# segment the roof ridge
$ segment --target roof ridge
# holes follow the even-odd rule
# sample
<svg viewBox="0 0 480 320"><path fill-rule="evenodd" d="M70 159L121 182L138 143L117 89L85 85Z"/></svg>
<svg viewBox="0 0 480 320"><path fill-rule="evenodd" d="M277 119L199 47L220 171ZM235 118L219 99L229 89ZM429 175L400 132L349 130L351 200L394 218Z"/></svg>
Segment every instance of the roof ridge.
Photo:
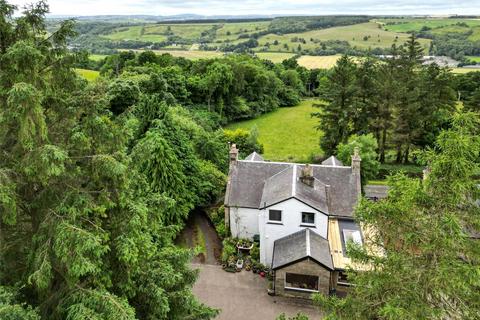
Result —
<svg viewBox="0 0 480 320"><path fill-rule="evenodd" d="M242 160L236 160L239 162L248 162L252 163L252 162L256 163L273 164L280 164L293 166L294 165L299 165L304 166L308 163L296 163L286 162L266 161L244 160L244 159ZM335 168L346 169L351 169L351 166L336 166L317 164L308 164L309 165L313 167Z"/></svg>
<svg viewBox="0 0 480 320"><path fill-rule="evenodd" d="M289 167L286 168L280 171L264 180L264 182L265 182L278 175L289 169L291 169L290 165ZM248 162L252 162L254 161L250 161Z"/></svg>

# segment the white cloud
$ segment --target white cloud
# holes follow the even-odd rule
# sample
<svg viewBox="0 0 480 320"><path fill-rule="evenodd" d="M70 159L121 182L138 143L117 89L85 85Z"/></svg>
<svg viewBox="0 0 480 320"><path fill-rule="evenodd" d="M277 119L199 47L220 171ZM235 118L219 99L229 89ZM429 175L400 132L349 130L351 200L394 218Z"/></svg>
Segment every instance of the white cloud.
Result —
<svg viewBox="0 0 480 320"><path fill-rule="evenodd" d="M51 14L58 15L109 15L126 14L133 15L137 14L156 15L169 15L189 13L205 15L236 15L261 14L265 15L274 14L308 14L312 15L333 14L470 14L480 14L480 0L425 0L421 3L417 0L399 0L395 1L377 0L268 0L261 1L247 0L186 0L182 1L176 0L70 0L49 0ZM22 6L35 0L6 0L10 2Z"/></svg>

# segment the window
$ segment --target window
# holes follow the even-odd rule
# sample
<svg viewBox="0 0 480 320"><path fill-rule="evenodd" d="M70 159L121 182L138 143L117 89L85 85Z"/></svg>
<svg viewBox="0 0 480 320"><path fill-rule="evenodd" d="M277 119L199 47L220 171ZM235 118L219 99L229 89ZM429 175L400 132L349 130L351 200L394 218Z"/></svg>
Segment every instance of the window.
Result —
<svg viewBox="0 0 480 320"><path fill-rule="evenodd" d="M314 225L315 223L315 213L307 212L302 212L302 224Z"/></svg>
<svg viewBox="0 0 480 320"><path fill-rule="evenodd" d="M347 274L344 272L339 272L338 277L338 285L347 286L349 286L350 285L348 279Z"/></svg>
<svg viewBox="0 0 480 320"><path fill-rule="evenodd" d="M316 276L298 274L290 273L286 273L285 284L285 288L288 289L303 291L309 291L314 292L318 291L318 277Z"/></svg>
<svg viewBox="0 0 480 320"><path fill-rule="evenodd" d="M362 245L362 240L360 231L356 230L343 229L343 233L345 245L347 242L352 241L357 244Z"/></svg>
<svg viewBox="0 0 480 320"><path fill-rule="evenodd" d="M282 211L278 210L269 210L269 222L276 223L281 223L282 221Z"/></svg>

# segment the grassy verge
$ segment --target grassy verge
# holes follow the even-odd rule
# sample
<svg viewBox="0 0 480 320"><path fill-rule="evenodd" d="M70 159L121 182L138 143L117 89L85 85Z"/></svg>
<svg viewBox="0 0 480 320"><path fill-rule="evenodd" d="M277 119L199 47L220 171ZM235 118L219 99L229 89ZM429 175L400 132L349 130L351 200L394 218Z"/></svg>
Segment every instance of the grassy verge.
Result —
<svg viewBox="0 0 480 320"><path fill-rule="evenodd" d="M197 254L202 253L206 254L206 242L204 233L202 231L198 225L196 225L195 228L195 249L196 247Z"/></svg>
<svg viewBox="0 0 480 320"><path fill-rule="evenodd" d="M225 129L234 129L241 128L249 130L255 126L257 127L259 134L259 140L264 146L264 155L267 160L276 161L293 161L304 162L313 154L317 154L321 152L319 145L319 140L322 133L314 128L318 123L318 119L310 117L312 112L316 112L319 110L312 106L315 101L311 100L306 100L301 102L298 106L286 108L282 108L252 120L244 121L229 125Z"/></svg>

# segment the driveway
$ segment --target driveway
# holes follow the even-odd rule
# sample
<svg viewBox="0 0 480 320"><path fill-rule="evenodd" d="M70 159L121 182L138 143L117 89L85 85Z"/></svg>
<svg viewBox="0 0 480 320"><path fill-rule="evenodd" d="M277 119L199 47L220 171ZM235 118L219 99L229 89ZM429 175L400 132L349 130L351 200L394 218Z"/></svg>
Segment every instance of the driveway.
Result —
<svg viewBox="0 0 480 320"><path fill-rule="evenodd" d="M201 264L193 264L193 267L200 270L199 278L194 286L193 291L200 301L212 307L221 309L221 314L215 319L222 320L239 320L250 319L273 320L282 313L291 316L296 315L299 311L307 314L311 320L316 319L321 319L320 314L314 307L305 303L301 304L285 298L269 296L266 291L266 280L258 275L243 270L239 273L231 273L223 271L220 266Z"/></svg>

